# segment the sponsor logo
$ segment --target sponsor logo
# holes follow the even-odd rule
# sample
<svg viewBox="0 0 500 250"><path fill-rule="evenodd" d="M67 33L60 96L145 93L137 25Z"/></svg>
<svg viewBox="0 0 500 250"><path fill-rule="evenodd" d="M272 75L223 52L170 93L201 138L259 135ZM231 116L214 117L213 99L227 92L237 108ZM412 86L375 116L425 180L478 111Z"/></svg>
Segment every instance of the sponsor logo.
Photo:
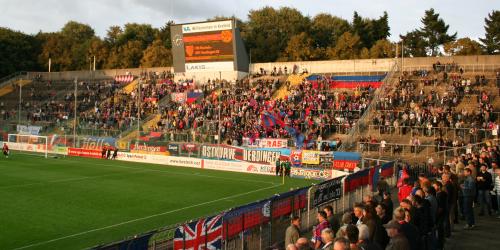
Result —
<svg viewBox="0 0 500 250"><path fill-rule="evenodd" d="M174 45L179 47L180 46L182 45L183 41L182 36L179 34L178 34L174 36L173 43Z"/></svg>
<svg viewBox="0 0 500 250"><path fill-rule="evenodd" d="M259 171L256 166L252 165L249 165L247 168L247 172L259 172Z"/></svg>
<svg viewBox="0 0 500 250"><path fill-rule="evenodd" d="M131 150L138 151L153 152L151 153L161 152L165 152L165 151L164 147L160 146L149 146L145 143L141 144L137 143L131 145Z"/></svg>
<svg viewBox="0 0 500 250"><path fill-rule="evenodd" d="M330 179L331 177L331 173L329 170L317 169L296 168L295 168L291 168L291 175L293 176L300 177L308 179Z"/></svg>
<svg viewBox="0 0 500 250"><path fill-rule="evenodd" d="M213 158L226 159L231 160L235 160L236 153L236 149L232 148L213 146L202 146L202 157Z"/></svg>
<svg viewBox="0 0 500 250"><path fill-rule="evenodd" d="M243 153L243 159L244 161L255 162L262 162L273 163L280 159L281 153L276 151L271 151L251 150L244 150Z"/></svg>
<svg viewBox="0 0 500 250"><path fill-rule="evenodd" d="M260 165L260 173L271 173L271 174L275 173L275 166Z"/></svg>

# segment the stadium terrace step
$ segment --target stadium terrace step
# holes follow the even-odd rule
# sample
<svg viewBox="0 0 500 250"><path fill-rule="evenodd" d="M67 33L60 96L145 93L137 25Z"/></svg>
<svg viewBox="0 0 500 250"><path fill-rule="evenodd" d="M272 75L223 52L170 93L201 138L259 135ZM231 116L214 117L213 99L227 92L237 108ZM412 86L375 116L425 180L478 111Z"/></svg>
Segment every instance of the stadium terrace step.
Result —
<svg viewBox="0 0 500 250"><path fill-rule="evenodd" d="M5 86L0 89L0 97L2 97L14 91L16 89L12 86L19 85L23 87L32 83L32 80L25 80L21 79L13 82L12 83Z"/></svg>
<svg viewBox="0 0 500 250"><path fill-rule="evenodd" d="M128 94L133 93L131 92L136 91L137 86L139 79L135 79L124 87L123 86L123 91Z"/></svg>
<svg viewBox="0 0 500 250"><path fill-rule="evenodd" d="M299 85L303 80L309 76L308 74L297 75L293 74L294 75L289 75L286 81L289 82L291 87L297 85ZM274 100L281 99L285 98L289 93L289 91L287 89L287 84L282 84L282 86L274 93L273 98Z"/></svg>

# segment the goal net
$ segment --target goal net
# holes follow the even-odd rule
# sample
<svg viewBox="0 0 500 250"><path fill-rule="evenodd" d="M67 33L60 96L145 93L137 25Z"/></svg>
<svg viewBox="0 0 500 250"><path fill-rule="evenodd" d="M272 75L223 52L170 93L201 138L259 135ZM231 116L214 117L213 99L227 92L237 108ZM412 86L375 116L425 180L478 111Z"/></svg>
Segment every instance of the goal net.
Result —
<svg viewBox="0 0 500 250"><path fill-rule="evenodd" d="M42 155L46 158L48 157L49 149L49 141L47 136L32 135L22 134L8 134L8 142L9 150L13 150L18 151L27 152L31 154Z"/></svg>

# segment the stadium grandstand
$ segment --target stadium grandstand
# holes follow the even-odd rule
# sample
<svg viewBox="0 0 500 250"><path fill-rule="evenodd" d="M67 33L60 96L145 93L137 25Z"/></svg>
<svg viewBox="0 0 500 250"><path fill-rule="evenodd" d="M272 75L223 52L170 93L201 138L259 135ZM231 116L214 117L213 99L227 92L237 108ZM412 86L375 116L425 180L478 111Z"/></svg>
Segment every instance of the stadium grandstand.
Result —
<svg viewBox="0 0 500 250"><path fill-rule="evenodd" d="M354 55L336 45L323 47L320 42L329 38L314 40L304 32L291 37L278 56L269 61L257 43L269 43L266 39L249 39L253 30L244 25L257 25L234 18L217 18L209 21L168 25L155 33L157 40L141 48L141 67L107 67L127 57L112 58L126 49L134 52L134 40L121 44L107 36L108 62L97 61L89 51L86 70L53 70L50 56L47 70L19 71L0 78L0 143L2 150L0 161L0 249L183 250L187 249L236 250L354 249L421 250L500 248L498 240L500 212L500 54L500 50L482 39L481 52L457 53L458 47L466 47L444 29L442 43L416 48L417 44L404 44L404 40L418 39L408 34L399 42L389 42L388 33L366 45L366 37L355 35L361 44ZM378 19L361 18L355 11L353 24L345 23L355 31L357 20L375 32L387 19L387 13ZM303 59L293 47L305 41L318 49ZM167 67L145 64L150 56L168 57ZM497 21L500 12L494 10L485 20L487 27ZM61 32L61 40L70 39L63 34L75 23L69 23ZM347 40L353 35L347 30L337 38ZM390 48L381 57L377 50L386 45ZM426 17L440 16L426 10ZM259 60L251 62L254 53Z"/></svg>

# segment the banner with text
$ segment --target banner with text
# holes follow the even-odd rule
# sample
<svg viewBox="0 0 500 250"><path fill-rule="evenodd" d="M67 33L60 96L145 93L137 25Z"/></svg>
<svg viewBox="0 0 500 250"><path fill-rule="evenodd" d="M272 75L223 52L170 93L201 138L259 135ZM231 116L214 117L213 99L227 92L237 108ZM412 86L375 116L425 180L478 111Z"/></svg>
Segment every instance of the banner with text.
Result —
<svg viewBox="0 0 500 250"><path fill-rule="evenodd" d="M287 139L265 138L261 138L253 139L245 137L242 140L242 146L246 147L250 147L271 148L287 148L288 146L288 141Z"/></svg>

